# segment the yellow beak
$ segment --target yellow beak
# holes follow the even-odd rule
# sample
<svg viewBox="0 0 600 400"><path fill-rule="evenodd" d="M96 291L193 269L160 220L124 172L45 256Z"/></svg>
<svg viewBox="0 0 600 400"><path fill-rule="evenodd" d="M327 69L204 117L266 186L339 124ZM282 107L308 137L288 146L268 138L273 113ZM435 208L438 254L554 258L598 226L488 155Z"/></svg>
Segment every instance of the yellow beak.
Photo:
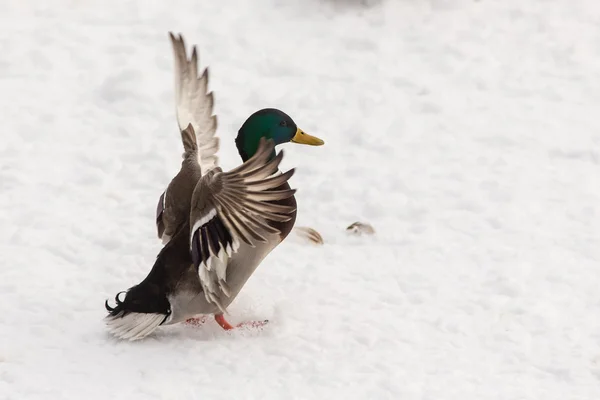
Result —
<svg viewBox="0 0 600 400"><path fill-rule="evenodd" d="M324 144L323 140L305 133L300 129L298 128L295 135L294 136L291 140L291 142L300 144L304 144L314 146L320 146Z"/></svg>

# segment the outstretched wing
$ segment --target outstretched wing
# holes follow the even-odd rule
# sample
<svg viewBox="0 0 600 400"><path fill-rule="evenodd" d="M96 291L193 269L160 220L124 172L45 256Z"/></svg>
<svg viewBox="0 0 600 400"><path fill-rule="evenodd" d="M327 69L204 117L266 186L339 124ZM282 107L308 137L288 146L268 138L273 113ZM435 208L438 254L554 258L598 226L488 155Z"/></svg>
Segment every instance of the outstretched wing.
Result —
<svg viewBox="0 0 600 400"><path fill-rule="evenodd" d="M195 46L192 47L191 59L188 59L184 40L181 34L176 36L169 31L173 49L175 61L175 82L176 116L180 131L183 131L190 123L195 131L198 149L197 156L203 174L218 165L219 138L215 136L217 125L217 118L213 113L214 98L212 92L208 93L208 66L199 77L198 73L198 54Z"/></svg>
<svg viewBox="0 0 600 400"><path fill-rule="evenodd" d="M278 168L283 156L282 151L270 161L269 158L274 149L273 141L262 138L257 153L242 165L228 172L222 172L219 168L204 176L197 194L198 198L192 200L190 247L194 264L198 269L200 280L208 302L216 304L222 312L226 312L221 303L222 295L230 297L230 290L227 280L227 268L229 259L238 251L241 241L252 247L267 241L267 235L279 235L279 230L270 225L270 221L288 221L296 207L273 203L290 197L295 193L295 189L276 189L293 175L294 169L277 175Z"/></svg>

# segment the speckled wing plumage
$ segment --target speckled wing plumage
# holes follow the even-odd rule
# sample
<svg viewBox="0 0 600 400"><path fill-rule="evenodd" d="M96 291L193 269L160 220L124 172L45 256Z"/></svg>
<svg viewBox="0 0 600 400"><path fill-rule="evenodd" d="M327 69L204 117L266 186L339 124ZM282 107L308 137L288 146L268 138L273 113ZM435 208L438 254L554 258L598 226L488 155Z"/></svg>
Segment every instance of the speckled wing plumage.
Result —
<svg viewBox="0 0 600 400"><path fill-rule="evenodd" d="M176 116L180 131L184 130L190 122L195 132L198 149L197 156L203 175L218 165L218 158L216 154L219 149L219 138L215 136L217 125L217 118L213 113L214 100L212 92L208 93L208 67L204 69L201 76L198 75L198 54L195 46L193 46L190 59L188 59L184 40L181 35L174 36L170 31L169 35L171 39L175 61L175 84Z"/></svg>
<svg viewBox="0 0 600 400"><path fill-rule="evenodd" d="M283 151L270 161L269 158L274 149L274 141L262 138L256 154L242 165L228 172L222 172L219 167L203 176L192 201L190 245L194 264L197 268L201 283L207 300L217 306L223 312L227 312L222 305L223 296L230 296L230 286L238 283L227 281L227 268L230 259L234 257L242 242L252 247L265 243L268 236L279 234L279 230L270 225L270 221L284 222L290 220L295 207L272 203L290 197L296 192L292 189L276 189L293 175L294 169L278 174L278 168L283 156Z"/></svg>

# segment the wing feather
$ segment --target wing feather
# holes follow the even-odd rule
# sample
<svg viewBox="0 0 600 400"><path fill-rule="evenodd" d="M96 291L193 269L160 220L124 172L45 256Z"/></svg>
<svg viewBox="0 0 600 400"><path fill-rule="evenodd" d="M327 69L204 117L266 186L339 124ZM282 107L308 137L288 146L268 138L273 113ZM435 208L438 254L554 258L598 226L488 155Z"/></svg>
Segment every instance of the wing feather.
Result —
<svg viewBox="0 0 600 400"><path fill-rule="evenodd" d="M194 265L198 268L198 272L207 300L216 305L225 313L222 296L230 296L232 283L227 281L227 267L229 259L238 249L242 242L252 247L267 241L267 236L281 233L269 222L289 220L296 207L270 203L294 196L295 190L277 188L294 174L293 169L278 175L278 168L283 156L282 152L269 161L274 148L274 142L263 138L255 155L240 166L227 172L223 172L218 168L206 174L201 178L200 187L194 194L191 216L192 227L190 244Z"/></svg>
<svg viewBox="0 0 600 400"><path fill-rule="evenodd" d="M207 66L199 77L198 72L198 54L196 46L192 47L191 56L188 60L185 41L181 34L176 35L169 31L175 62L175 86L176 116L180 131L184 130L191 123L195 133L198 149L197 156L203 175L218 165L219 138L215 136L217 127L217 117L213 115L214 101L213 93L208 91L209 71Z"/></svg>

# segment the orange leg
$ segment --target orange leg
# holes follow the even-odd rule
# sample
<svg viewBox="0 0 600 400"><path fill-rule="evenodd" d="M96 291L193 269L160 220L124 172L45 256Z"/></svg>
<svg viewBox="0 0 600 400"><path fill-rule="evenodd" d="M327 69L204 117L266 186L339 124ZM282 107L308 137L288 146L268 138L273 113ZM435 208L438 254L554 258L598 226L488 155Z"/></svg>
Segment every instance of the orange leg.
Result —
<svg viewBox="0 0 600 400"><path fill-rule="evenodd" d="M269 320L261 321L251 321L243 322L239 324L234 327L229 322L225 320L223 314L219 314L214 316L217 323L225 330L232 330L236 328L240 328L248 326L251 327L261 327L267 324Z"/></svg>
<svg viewBox="0 0 600 400"><path fill-rule="evenodd" d="M220 315L215 315L214 317L217 323L225 330L230 330L234 329L234 327L226 321L223 314L218 314Z"/></svg>

